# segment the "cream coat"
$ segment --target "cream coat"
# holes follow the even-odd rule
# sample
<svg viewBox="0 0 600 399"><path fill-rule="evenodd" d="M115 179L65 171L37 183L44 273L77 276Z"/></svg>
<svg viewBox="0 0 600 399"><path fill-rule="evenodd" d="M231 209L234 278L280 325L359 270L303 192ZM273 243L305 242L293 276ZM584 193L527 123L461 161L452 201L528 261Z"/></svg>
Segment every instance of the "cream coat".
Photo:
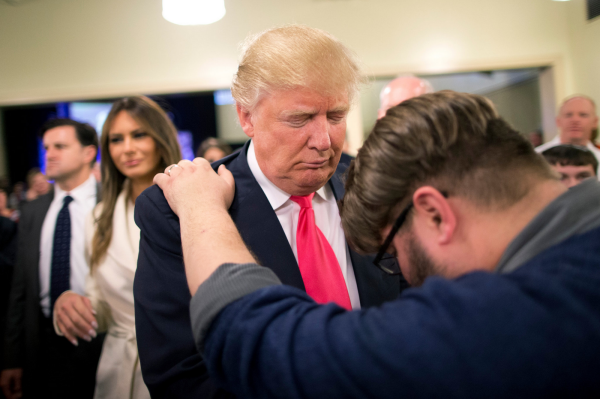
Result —
<svg viewBox="0 0 600 399"><path fill-rule="evenodd" d="M105 258L86 281L86 294L95 309L100 331L107 331L97 372L95 399L115 399L120 398L149 399L150 395L143 381L138 356L134 314L133 282L136 269L139 248L140 232L134 221L134 205L126 199L127 183L116 202L113 220L113 236ZM93 234L95 229L94 219L91 214L85 225L86 252L89 256ZM102 203L94 209L93 215L100 215Z"/></svg>

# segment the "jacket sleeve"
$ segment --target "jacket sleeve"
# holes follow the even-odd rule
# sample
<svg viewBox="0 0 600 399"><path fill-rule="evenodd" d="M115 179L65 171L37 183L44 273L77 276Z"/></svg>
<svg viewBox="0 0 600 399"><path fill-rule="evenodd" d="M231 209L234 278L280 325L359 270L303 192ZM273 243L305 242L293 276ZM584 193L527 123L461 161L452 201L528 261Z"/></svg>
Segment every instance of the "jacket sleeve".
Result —
<svg viewBox="0 0 600 399"><path fill-rule="evenodd" d="M138 347L143 377L153 398L197 397L204 398L216 396L227 397L225 393L219 394L209 381L204 361L195 348L189 313L189 302L191 297L188 289L183 262L178 218L171 210L158 186L152 186L137 198L135 208L135 221L141 231L138 264L134 282L135 317Z"/></svg>
<svg viewBox="0 0 600 399"><path fill-rule="evenodd" d="M304 293L292 287L274 286L260 289L230 303L213 320L203 341L198 342L204 353L211 377L219 384L243 398L435 398L466 398L545 397L560 392L559 396L573 396L597 386L598 358L600 327L597 321L597 287L589 283L590 273L569 279L570 288L553 272L539 271L548 266L542 261L540 268L529 275L500 277L491 273L475 272L454 281L431 276L421 288L407 290L400 298L379 307L358 311L346 311L333 304L317 305ZM198 303L208 298L194 296L192 314ZM593 298L580 295L581 291L593 293ZM202 331L196 328L197 337L202 339Z"/></svg>
<svg viewBox="0 0 600 399"><path fill-rule="evenodd" d="M32 249L28 239L30 235L29 233L32 228L32 216L28 210L27 206L24 206L18 228L17 248L17 252L12 280L4 341L5 347L3 368L19 368L23 367L23 360L25 357L25 335L24 322L27 281L27 266L25 263L26 256L25 255L28 251L40 249Z"/></svg>

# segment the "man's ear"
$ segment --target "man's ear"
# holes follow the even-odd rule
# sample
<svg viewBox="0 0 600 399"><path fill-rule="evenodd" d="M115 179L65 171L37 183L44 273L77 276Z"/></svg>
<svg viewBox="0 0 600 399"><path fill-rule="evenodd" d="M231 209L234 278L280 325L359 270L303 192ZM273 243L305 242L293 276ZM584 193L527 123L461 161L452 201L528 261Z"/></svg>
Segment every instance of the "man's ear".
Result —
<svg viewBox="0 0 600 399"><path fill-rule="evenodd" d="M245 133L248 137L253 138L254 136L254 127L252 119L252 112L238 103L236 103L236 109L238 116L239 121L242 128Z"/></svg>
<svg viewBox="0 0 600 399"><path fill-rule="evenodd" d="M92 160L96 158L97 154L97 150L95 146L93 145L88 145L83 148L84 155L84 159L85 163L90 164L91 164Z"/></svg>
<svg viewBox="0 0 600 399"><path fill-rule="evenodd" d="M437 241L438 244L442 245L450 243L454 236L456 230L457 220L456 214L446 197L436 189L430 186L424 186L416 190L413 196L413 204L415 209L416 215L422 218L424 225Z"/></svg>

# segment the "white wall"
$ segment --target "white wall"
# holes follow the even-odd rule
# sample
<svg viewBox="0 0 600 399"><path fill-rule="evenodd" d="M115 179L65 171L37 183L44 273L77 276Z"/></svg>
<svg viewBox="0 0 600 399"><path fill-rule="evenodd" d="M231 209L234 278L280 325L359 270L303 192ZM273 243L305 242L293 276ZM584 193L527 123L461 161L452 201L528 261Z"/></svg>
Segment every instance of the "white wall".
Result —
<svg viewBox="0 0 600 399"><path fill-rule="evenodd" d="M596 103L600 103L600 16L591 21L586 21L587 12L584 0L575 0L571 6L569 16L570 36L574 69L574 86L572 91L566 94L585 94L595 99Z"/></svg>
<svg viewBox="0 0 600 399"><path fill-rule="evenodd" d="M369 73L389 75L403 72L432 73L557 64L557 96L574 89L569 38L569 4L547 0L292 0L226 0L227 16L213 25L186 27L174 25L161 18L161 0L33 0L16 7L0 2L0 105L113 96L129 94L205 90L227 87L237 66L238 44L248 33L287 23L297 22L324 29L332 33L357 52ZM591 73L595 60L586 60L590 66L586 70ZM588 35L583 27L574 35Z"/></svg>

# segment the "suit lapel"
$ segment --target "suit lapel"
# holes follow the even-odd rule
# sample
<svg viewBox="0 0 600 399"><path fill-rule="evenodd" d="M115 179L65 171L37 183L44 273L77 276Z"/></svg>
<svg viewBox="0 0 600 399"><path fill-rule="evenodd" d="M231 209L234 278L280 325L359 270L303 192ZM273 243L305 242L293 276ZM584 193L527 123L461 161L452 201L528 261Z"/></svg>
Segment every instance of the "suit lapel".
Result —
<svg viewBox="0 0 600 399"><path fill-rule="evenodd" d="M249 145L249 141L239 153L227 166L234 176L236 187L236 193L230 210L230 214L238 229L244 241L258 260L260 264L273 270L282 283L305 290L301 274L295 257L279 221L270 203L249 168L246 154Z"/></svg>
<svg viewBox="0 0 600 399"><path fill-rule="evenodd" d="M230 214L246 244L258 260L260 264L273 270L283 284L292 286L305 290L301 274L295 257L279 221L267 198L251 172L247 160L247 152L249 141L238 153L212 165L215 169L224 162L235 177L236 193L230 210ZM400 284L398 276L387 276L372 264L373 256L360 255L350 249L350 255L354 271L362 307L374 306L397 297L400 290ZM344 174L352 158L343 154L335 173L328 183L331 187L337 201L344 197Z"/></svg>

